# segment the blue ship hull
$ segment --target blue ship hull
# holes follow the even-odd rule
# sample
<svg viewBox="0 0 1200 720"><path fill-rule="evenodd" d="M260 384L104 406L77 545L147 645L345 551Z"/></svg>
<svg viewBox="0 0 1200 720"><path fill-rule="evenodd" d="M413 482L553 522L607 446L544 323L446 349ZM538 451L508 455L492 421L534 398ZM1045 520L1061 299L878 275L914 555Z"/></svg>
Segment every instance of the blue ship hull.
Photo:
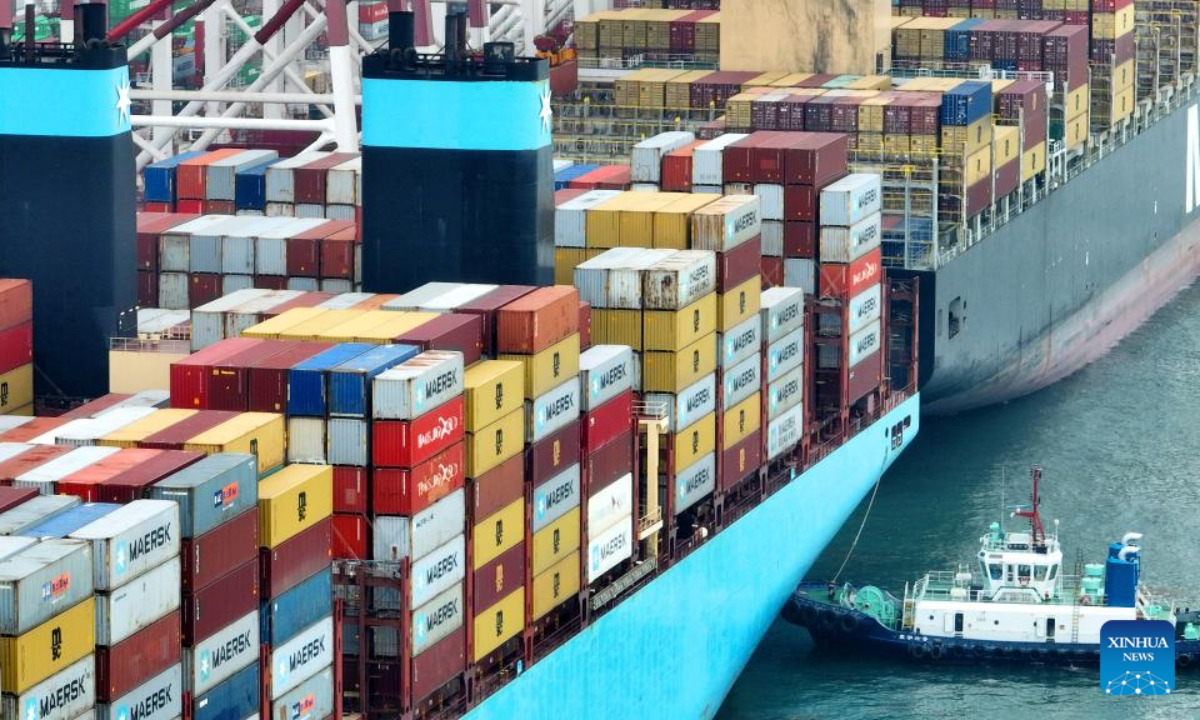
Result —
<svg viewBox="0 0 1200 720"><path fill-rule="evenodd" d="M761 639L809 568L882 474L915 437L919 427L919 395L913 396L598 620L475 708L467 717L474 719L498 719L558 717L582 720L631 717L712 718ZM891 444L890 427L906 420L912 422L895 448Z"/></svg>

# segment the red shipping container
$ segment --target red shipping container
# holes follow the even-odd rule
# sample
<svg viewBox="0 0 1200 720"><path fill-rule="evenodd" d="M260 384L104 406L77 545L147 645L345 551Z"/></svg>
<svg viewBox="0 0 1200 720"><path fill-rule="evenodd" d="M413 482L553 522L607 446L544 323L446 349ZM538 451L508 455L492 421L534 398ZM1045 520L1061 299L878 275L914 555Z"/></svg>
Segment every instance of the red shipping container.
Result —
<svg viewBox="0 0 1200 720"><path fill-rule="evenodd" d="M352 228L337 232L322 239L321 244L321 254L320 277L338 279L354 279L354 266L355 230Z"/></svg>
<svg viewBox="0 0 1200 720"><path fill-rule="evenodd" d="M180 611L176 610L114 646L109 647L97 646L95 659L96 673L96 694L98 702L107 703L119 698L180 661L181 649L181 622Z"/></svg>
<svg viewBox="0 0 1200 720"><path fill-rule="evenodd" d="M477 615L491 607L525 584L526 554L526 543L522 541L478 570L474 572L474 596L471 607L473 614Z"/></svg>
<svg viewBox="0 0 1200 720"><path fill-rule="evenodd" d="M366 514L368 507L368 495L370 479L370 472L367 468L352 466L333 466L333 506L334 512L345 513L355 513Z"/></svg>
<svg viewBox="0 0 1200 720"><path fill-rule="evenodd" d="M165 213L169 213L173 211L173 203L163 202L144 202L142 206L142 211L148 213L153 213L158 214Z"/></svg>
<svg viewBox="0 0 1200 720"><path fill-rule="evenodd" d="M360 3L358 7L358 15L360 23L371 24L389 19L388 18L388 6L386 2L378 2L374 3Z"/></svg>
<svg viewBox="0 0 1200 720"><path fill-rule="evenodd" d="M483 474L467 485L468 498L469 524L474 525L523 497L525 484L525 470L526 462L523 452Z"/></svg>
<svg viewBox="0 0 1200 720"><path fill-rule="evenodd" d="M764 289L775 287L782 287L784 282L784 265L783 258L765 256L761 258L761 274Z"/></svg>
<svg viewBox="0 0 1200 720"><path fill-rule="evenodd" d="M718 486L721 491L727 491L749 476L757 472L761 464L762 456L762 429L756 431L732 447L720 452L720 466L718 470Z"/></svg>
<svg viewBox="0 0 1200 720"><path fill-rule="evenodd" d="M992 201L992 184L989 179L985 179L967 188L967 206L966 217L973 217L977 215L990 205Z"/></svg>
<svg viewBox="0 0 1200 720"><path fill-rule="evenodd" d="M158 303L159 281L157 274L153 272L146 272L140 271L136 273L137 293L137 301L139 306L144 307L157 307Z"/></svg>
<svg viewBox="0 0 1200 720"><path fill-rule="evenodd" d="M627 190L631 183L631 167L627 165L611 165L601 167L572 180L568 184L569 188Z"/></svg>
<svg viewBox="0 0 1200 720"><path fill-rule="evenodd" d="M159 450L134 448L121 450L90 465L66 476L56 483L56 493L75 496L86 502L100 502L101 488L103 483L155 457L163 452Z"/></svg>
<svg viewBox="0 0 1200 720"><path fill-rule="evenodd" d="M883 350L877 350L848 371L847 394L847 402L852 404L868 394L879 386L882 380L882 364Z"/></svg>
<svg viewBox="0 0 1200 720"><path fill-rule="evenodd" d="M104 480L98 487L98 501L125 504L144 497L146 488L164 478L175 473L205 457L204 453L176 450L156 450L154 455L118 474ZM121 454L133 452L128 449Z"/></svg>
<svg viewBox="0 0 1200 720"><path fill-rule="evenodd" d="M262 343L262 340L238 337L225 339L170 365L170 399L172 408L195 409L208 409L208 378L217 362L230 358Z"/></svg>
<svg viewBox="0 0 1200 720"><path fill-rule="evenodd" d="M455 311L460 314L475 314L480 316L481 320L482 348L484 354L490 357L495 356L496 314L500 308L536 290L535 286L505 285L469 303L461 306Z"/></svg>
<svg viewBox="0 0 1200 720"><path fill-rule="evenodd" d="M766 133L752 133L747 137L727 145L723 150L721 156L722 177L723 183L750 182L753 176L752 165L752 155L757 142L755 138Z"/></svg>
<svg viewBox="0 0 1200 720"><path fill-rule="evenodd" d="M578 332L578 305L580 301L577 289L570 286L552 286L538 289L506 305L497 312L497 352L504 353L534 354Z"/></svg>
<svg viewBox="0 0 1200 720"><path fill-rule="evenodd" d="M793 185L784 187L784 221L798 221L816 223L819 207L819 190L816 186L800 185Z"/></svg>
<svg viewBox="0 0 1200 720"><path fill-rule="evenodd" d="M333 531L334 521L339 515L322 520L272 549L265 548L259 549L260 577L260 592L264 599L277 597L329 565L333 546Z"/></svg>
<svg viewBox="0 0 1200 720"><path fill-rule="evenodd" d="M189 307L194 308L212 301L220 297L222 293L222 275L207 273L190 273L188 289L189 295Z"/></svg>
<svg viewBox="0 0 1200 720"><path fill-rule="evenodd" d="M295 203L326 204L327 193L326 192L328 170L336 166L343 164L357 157L357 153L336 152L295 169L293 173L294 179Z"/></svg>
<svg viewBox="0 0 1200 720"><path fill-rule="evenodd" d="M206 192L207 167L216 161L234 156L244 151L239 149L222 149L207 152L202 155L181 162L176 168L176 192L177 204L185 199L192 200L202 200L207 197Z"/></svg>
<svg viewBox="0 0 1200 720"><path fill-rule="evenodd" d="M180 555L182 570L182 588L184 593L194 593L204 588L248 562L257 559L259 542L257 510L252 508L243 512L226 522L197 537L181 539Z"/></svg>
<svg viewBox="0 0 1200 720"><path fill-rule="evenodd" d="M275 290L278 291L287 289L288 279L286 276L269 275L255 275L253 278L253 287L257 289Z"/></svg>
<svg viewBox="0 0 1200 720"><path fill-rule="evenodd" d="M1015 192L1020 182L1020 158L1013 160L996 170L995 175L995 196L998 199Z"/></svg>
<svg viewBox="0 0 1200 720"><path fill-rule="evenodd" d="M446 350L462 352L464 356L464 365L468 366L478 361L482 354L482 320L475 314L443 314L424 323L417 327L402 334L395 339L395 343L415 345L424 350Z"/></svg>
<svg viewBox="0 0 1200 720"><path fill-rule="evenodd" d="M0 513L5 512L39 495L39 491L35 488L20 488L8 486L0 486Z"/></svg>
<svg viewBox="0 0 1200 720"><path fill-rule="evenodd" d="M537 486L580 461L581 455L581 420L576 420L565 427L526 448L526 477L531 485Z"/></svg>
<svg viewBox="0 0 1200 720"><path fill-rule="evenodd" d="M157 272L158 268L159 235L178 225L200 216L192 214L162 213L141 212L137 214L136 245L137 268L144 271Z"/></svg>
<svg viewBox="0 0 1200 720"><path fill-rule="evenodd" d="M759 261L761 257L761 236L756 236L748 241L744 242L727 252L716 254L717 277L717 293L723 293L736 287L750 278L759 273Z"/></svg>
<svg viewBox="0 0 1200 720"><path fill-rule="evenodd" d="M292 277L320 277L321 241L333 234L354 228L353 221L330 221L289 238L287 242L287 276Z"/></svg>
<svg viewBox="0 0 1200 720"><path fill-rule="evenodd" d="M259 316L263 320L276 316L291 309L305 307L314 307L320 305L333 297L333 293L313 291L308 291L293 299L276 306L263 311ZM292 343L293 346L298 346L300 343Z"/></svg>
<svg viewBox="0 0 1200 720"><path fill-rule="evenodd" d="M6 373L18 367L32 362L33 326L32 322L28 322L0 331L0 373Z"/></svg>
<svg viewBox="0 0 1200 720"><path fill-rule="evenodd" d="M90 418L128 399L133 396L126 394L110 393L78 406L60 416L66 418L71 419Z"/></svg>
<svg viewBox="0 0 1200 720"><path fill-rule="evenodd" d="M249 389L248 384L249 368L289 349L293 343L277 340L263 340L257 344L213 363L207 376L208 386L206 390L207 409L246 412L249 408Z"/></svg>
<svg viewBox="0 0 1200 720"><path fill-rule="evenodd" d="M565 189L556 190L554 194L554 204L556 207L582 195L586 194L588 191L580 189L563 188Z"/></svg>
<svg viewBox="0 0 1200 720"><path fill-rule="evenodd" d="M868 287L882 281L881 249L877 248L849 264L822 263L819 267L819 284L821 296L847 300Z"/></svg>
<svg viewBox="0 0 1200 720"><path fill-rule="evenodd" d="M201 199L178 199L175 205L176 211L180 213L199 215L205 214L205 202Z"/></svg>
<svg viewBox="0 0 1200 720"><path fill-rule="evenodd" d="M6 329L33 320L32 305L32 285L30 281L17 279L0 279L0 329Z"/></svg>
<svg viewBox="0 0 1200 720"><path fill-rule="evenodd" d="M332 517L332 556L339 559L360 560L369 558L368 522L366 516L355 514L347 514L335 513Z"/></svg>
<svg viewBox="0 0 1200 720"><path fill-rule="evenodd" d="M44 417L36 418L8 431L0 433L0 441L24 443L66 423L70 419L63 416L57 417Z"/></svg>
<svg viewBox="0 0 1200 720"><path fill-rule="evenodd" d="M375 466L390 467L413 467L428 460L464 438L464 398L460 396L411 421L376 421L372 424L373 458Z"/></svg>
<svg viewBox="0 0 1200 720"><path fill-rule="evenodd" d="M697 141L669 153L662 159L662 177L661 184L663 192L679 192L690 193L692 188L692 179L693 157L696 148L706 141Z"/></svg>
<svg viewBox="0 0 1200 720"><path fill-rule="evenodd" d="M812 185L822 187L847 174L847 160L849 139L846 135L825 133L807 133L796 136L794 143L785 150L784 163L784 183ZM857 116L857 105L853 105L848 108Z"/></svg>
<svg viewBox="0 0 1200 720"><path fill-rule="evenodd" d="M623 476L632 472L633 466L633 434L631 433L619 437L598 450L587 455L584 461L584 494L590 497Z"/></svg>
<svg viewBox="0 0 1200 720"><path fill-rule="evenodd" d="M194 415L170 426L148 437L139 443L139 447L169 450L182 450L184 444L192 438L212 428L237 416L237 413L226 411L200 411Z"/></svg>
<svg viewBox="0 0 1200 720"><path fill-rule="evenodd" d="M375 468L372 480L373 513L389 515L413 515L423 510L463 485L465 481L465 445L459 442L425 462L411 469L389 468Z"/></svg>
<svg viewBox="0 0 1200 720"><path fill-rule="evenodd" d="M615 397L589 412L584 414L581 435L581 443L585 454L592 454L611 441L632 431L632 408L633 392L629 390Z"/></svg>
<svg viewBox="0 0 1200 720"><path fill-rule="evenodd" d="M249 410L253 412L287 413L289 368L331 347L331 344L316 342L289 342L289 349L256 363L249 368L248 382Z"/></svg>
<svg viewBox="0 0 1200 720"><path fill-rule="evenodd" d="M17 477L75 449L73 446L45 445L39 445L16 456L0 463L0 482L10 483Z"/></svg>
<svg viewBox="0 0 1200 720"><path fill-rule="evenodd" d="M234 215L236 211L235 205L233 201L221 200L208 200L203 203L204 214L217 215Z"/></svg>
<svg viewBox="0 0 1200 720"><path fill-rule="evenodd" d="M591 308L590 303L580 301L579 310L580 314L579 319L580 347L581 351L585 351L591 347Z"/></svg>
<svg viewBox="0 0 1200 720"><path fill-rule="evenodd" d="M786 222L784 226L784 240L783 245L784 257L789 258L815 259L817 255L817 232L815 224L808 222Z"/></svg>
<svg viewBox="0 0 1200 720"><path fill-rule="evenodd" d="M466 628L460 628L428 649L412 660L412 668L411 677L413 702L417 703L465 671L467 653Z"/></svg>
<svg viewBox="0 0 1200 720"><path fill-rule="evenodd" d="M258 579L259 575L258 559L255 558L192 594L184 595L182 599L182 636L186 645L195 645L258 607L259 597Z"/></svg>

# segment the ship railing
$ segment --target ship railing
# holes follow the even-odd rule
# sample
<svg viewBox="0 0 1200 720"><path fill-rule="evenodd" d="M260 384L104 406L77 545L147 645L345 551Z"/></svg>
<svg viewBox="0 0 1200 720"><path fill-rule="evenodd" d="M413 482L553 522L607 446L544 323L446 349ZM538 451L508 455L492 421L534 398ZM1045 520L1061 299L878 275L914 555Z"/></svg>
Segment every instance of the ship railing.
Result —
<svg viewBox="0 0 1200 720"><path fill-rule="evenodd" d="M126 338L110 338L109 349L114 352L130 352L178 354L186 355L191 353L191 345L190 340L153 335L148 337Z"/></svg>

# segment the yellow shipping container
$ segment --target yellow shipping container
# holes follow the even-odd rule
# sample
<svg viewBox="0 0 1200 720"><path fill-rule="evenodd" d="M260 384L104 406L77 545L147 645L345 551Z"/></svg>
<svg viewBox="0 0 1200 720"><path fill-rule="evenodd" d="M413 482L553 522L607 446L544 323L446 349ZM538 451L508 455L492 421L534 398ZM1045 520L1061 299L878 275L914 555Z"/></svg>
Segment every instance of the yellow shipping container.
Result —
<svg viewBox="0 0 1200 720"><path fill-rule="evenodd" d="M519 409L523 410L524 400L524 367L522 363L494 360L489 360L474 364L464 372L465 416L465 430L471 432L480 429Z"/></svg>
<svg viewBox="0 0 1200 720"><path fill-rule="evenodd" d="M1132 3L1126 7L1121 9L1114 13L1100 12L1093 12L1091 16L1092 38L1098 40L1116 40L1134 31L1135 11L1135 5Z"/></svg>
<svg viewBox="0 0 1200 720"><path fill-rule="evenodd" d="M760 310L761 296L761 278L756 275L728 292L718 297L718 307L717 330L722 333L726 332L747 319L758 314Z"/></svg>
<svg viewBox="0 0 1200 720"><path fill-rule="evenodd" d="M743 88L769 86L785 77L788 73L780 71L773 71L769 72L765 72L741 84Z"/></svg>
<svg viewBox="0 0 1200 720"><path fill-rule="evenodd" d="M196 414L198 410L173 409L160 409L149 415L104 436L95 441L97 445L124 448L132 448L137 447L138 443L150 436Z"/></svg>
<svg viewBox="0 0 1200 720"><path fill-rule="evenodd" d="M989 144L971 155L968 159L965 168L966 182L968 186L972 186L978 182L990 178L992 170L992 159L993 147Z"/></svg>
<svg viewBox="0 0 1200 720"><path fill-rule="evenodd" d="M280 333L290 329L300 324L311 320L327 312L327 309L318 307L309 307L305 308L293 308L242 331L241 336L262 339L279 339Z"/></svg>
<svg viewBox="0 0 1200 720"><path fill-rule="evenodd" d="M1023 183L1044 172L1046 168L1046 158L1045 141L1022 153L1022 168L1021 177Z"/></svg>
<svg viewBox="0 0 1200 720"><path fill-rule="evenodd" d="M1085 111L1078 116L1069 120L1066 126L1066 133L1065 144L1068 149L1074 149L1083 145L1089 136L1089 132L1090 114Z"/></svg>
<svg viewBox="0 0 1200 720"><path fill-rule="evenodd" d="M362 312L346 321L318 333L316 339L323 342L343 343L354 342L357 337L393 318L395 314L394 311L376 310Z"/></svg>
<svg viewBox="0 0 1200 720"><path fill-rule="evenodd" d="M762 406L761 394L757 392L726 411L723 417L723 450L728 450L744 440L760 428L761 424Z"/></svg>
<svg viewBox="0 0 1200 720"><path fill-rule="evenodd" d="M561 560L568 554L579 549L581 538L581 522L580 509L576 507L554 522L534 534L533 541L531 572L535 576L547 570Z"/></svg>
<svg viewBox="0 0 1200 720"><path fill-rule="evenodd" d="M716 330L717 296L714 292L677 311L647 311L643 314L644 326L645 349L655 351L679 351Z"/></svg>
<svg viewBox="0 0 1200 720"><path fill-rule="evenodd" d="M585 214L585 245L589 248L609 248L618 247L620 242L621 220L621 212L630 205L633 192L625 192L590 208Z"/></svg>
<svg viewBox="0 0 1200 720"><path fill-rule="evenodd" d="M273 548L311 527L332 514L333 474L332 466L293 464L260 481L258 487L259 542L262 547Z"/></svg>
<svg viewBox="0 0 1200 720"><path fill-rule="evenodd" d="M674 441L675 447L675 466L674 471L676 475L689 467L701 458L715 451L715 426L716 421L714 413L710 413L675 435Z"/></svg>
<svg viewBox="0 0 1200 720"><path fill-rule="evenodd" d="M883 137L883 150L887 153L901 155L908 154L911 150L911 143L909 135L899 134L885 134Z"/></svg>
<svg viewBox="0 0 1200 720"><path fill-rule="evenodd" d="M813 76L811 73L792 73L786 75L771 84L773 87L786 88L794 87Z"/></svg>
<svg viewBox="0 0 1200 720"><path fill-rule="evenodd" d="M247 412L238 415L188 440L184 445L184 449L212 454L217 453L248 453L257 456L259 474L264 473L283 464L285 456L285 426L283 416L275 413Z"/></svg>
<svg viewBox="0 0 1200 720"><path fill-rule="evenodd" d="M912 154L922 155L930 158L937 154L939 137L936 135L911 135L909 138L909 152Z"/></svg>
<svg viewBox="0 0 1200 720"><path fill-rule="evenodd" d="M1121 65L1116 67L1113 72L1112 86L1115 92L1119 94L1123 90L1133 86L1136 76L1134 59L1130 59Z"/></svg>
<svg viewBox="0 0 1200 720"><path fill-rule="evenodd" d="M555 608L576 596L580 588L580 559L579 552L575 551L541 574L534 577L532 592L532 620L539 620Z"/></svg>
<svg viewBox="0 0 1200 720"><path fill-rule="evenodd" d="M995 79L991 81L993 96L997 95L1016 82L1013 80L1007 80Z"/></svg>
<svg viewBox="0 0 1200 720"><path fill-rule="evenodd" d="M692 83L711 75L715 71L709 70L693 70L678 76L666 82L665 96L666 100L666 107L670 109L686 109L690 107L690 90Z"/></svg>
<svg viewBox="0 0 1200 720"><path fill-rule="evenodd" d="M720 198L718 194L699 193L695 194L684 194L665 206L656 211L654 216L653 247L658 248L683 250L688 248L690 239L691 216L695 211ZM568 280L565 284L572 284L572 280Z"/></svg>
<svg viewBox="0 0 1200 720"><path fill-rule="evenodd" d="M33 364L26 364L9 371L0 376L0 414L9 414L16 410L31 404L33 400Z"/></svg>
<svg viewBox="0 0 1200 720"><path fill-rule="evenodd" d="M515 591L492 607L476 615L474 621L474 661L479 662L500 647L503 643L519 634L524 628L525 602L525 587Z"/></svg>
<svg viewBox="0 0 1200 720"><path fill-rule="evenodd" d="M1076 117L1081 113L1086 112L1090 106L1090 93L1089 86L1085 84L1070 91L1067 96L1066 107L1068 117Z"/></svg>
<svg viewBox="0 0 1200 720"><path fill-rule="evenodd" d="M525 398L532 400L560 385L570 378L579 374L580 336L576 333L534 355L500 354L497 359L503 361L519 362L523 365Z"/></svg>
<svg viewBox="0 0 1200 720"><path fill-rule="evenodd" d="M643 330L642 315L640 311L633 310L592 309L592 334L594 344L611 344L626 345L637 351L641 351L643 347Z"/></svg>
<svg viewBox="0 0 1200 720"><path fill-rule="evenodd" d="M990 114L967 127L955 126L943 126L941 130L941 149L943 154L962 156L971 156L985 148L992 142L993 134L993 119Z"/></svg>
<svg viewBox="0 0 1200 720"><path fill-rule="evenodd" d="M4 414L15 416L19 416L30 417L34 415L34 404L30 403L22 407L10 411Z"/></svg>
<svg viewBox="0 0 1200 720"><path fill-rule="evenodd" d="M362 315L366 311L350 309L342 309L338 310L329 310L309 320L281 331L278 335L279 339L292 340L318 340L322 333Z"/></svg>
<svg viewBox="0 0 1200 720"><path fill-rule="evenodd" d="M478 523L474 526L472 538L473 560L473 570L477 571L522 541L524 537L525 519L525 502L522 497Z"/></svg>
<svg viewBox="0 0 1200 720"><path fill-rule="evenodd" d="M625 247L654 248L654 230L656 213L677 201L688 197L682 193L644 192L631 193L628 206L619 213L619 245Z"/></svg>
<svg viewBox="0 0 1200 720"><path fill-rule="evenodd" d="M397 336L412 330L437 317L439 313L425 312L411 312L383 311L392 317L379 325L364 331L353 339L357 342L376 344L390 344Z"/></svg>
<svg viewBox="0 0 1200 720"><path fill-rule="evenodd" d="M716 336L714 332L706 336L677 352L643 352L642 392L650 392L678 393L716 370Z"/></svg>
<svg viewBox="0 0 1200 720"><path fill-rule="evenodd" d="M993 145L994 149L994 164L997 169L1016 159L1020 156L1021 146L1020 129L1015 126L997 126L995 130Z"/></svg>
<svg viewBox="0 0 1200 720"><path fill-rule="evenodd" d="M0 683L6 692L18 695L95 651L95 597L89 597L71 608L55 616L18 637L0 637Z"/></svg>
<svg viewBox="0 0 1200 720"><path fill-rule="evenodd" d="M586 261L586 249L574 248L555 247L555 284L562 285L573 285L574 268Z"/></svg>
<svg viewBox="0 0 1200 720"><path fill-rule="evenodd" d="M525 434L525 414L523 406L486 427L466 435L466 477L476 478L509 459L523 450Z"/></svg>

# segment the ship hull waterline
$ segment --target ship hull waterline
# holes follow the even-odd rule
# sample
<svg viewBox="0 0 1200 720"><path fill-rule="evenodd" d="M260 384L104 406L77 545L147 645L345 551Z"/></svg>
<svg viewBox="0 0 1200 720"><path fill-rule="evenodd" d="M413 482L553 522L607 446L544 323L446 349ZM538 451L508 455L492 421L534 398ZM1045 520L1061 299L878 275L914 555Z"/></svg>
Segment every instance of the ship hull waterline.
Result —
<svg viewBox="0 0 1200 720"><path fill-rule="evenodd" d="M532 717L615 718L619 717L712 718L762 638L806 572L883 473L907 447L919 430L920 396L915 394L674 566L476 707L467 717L477 719ZM906 422L911 423L893 448L891 428Z"/></svg>

